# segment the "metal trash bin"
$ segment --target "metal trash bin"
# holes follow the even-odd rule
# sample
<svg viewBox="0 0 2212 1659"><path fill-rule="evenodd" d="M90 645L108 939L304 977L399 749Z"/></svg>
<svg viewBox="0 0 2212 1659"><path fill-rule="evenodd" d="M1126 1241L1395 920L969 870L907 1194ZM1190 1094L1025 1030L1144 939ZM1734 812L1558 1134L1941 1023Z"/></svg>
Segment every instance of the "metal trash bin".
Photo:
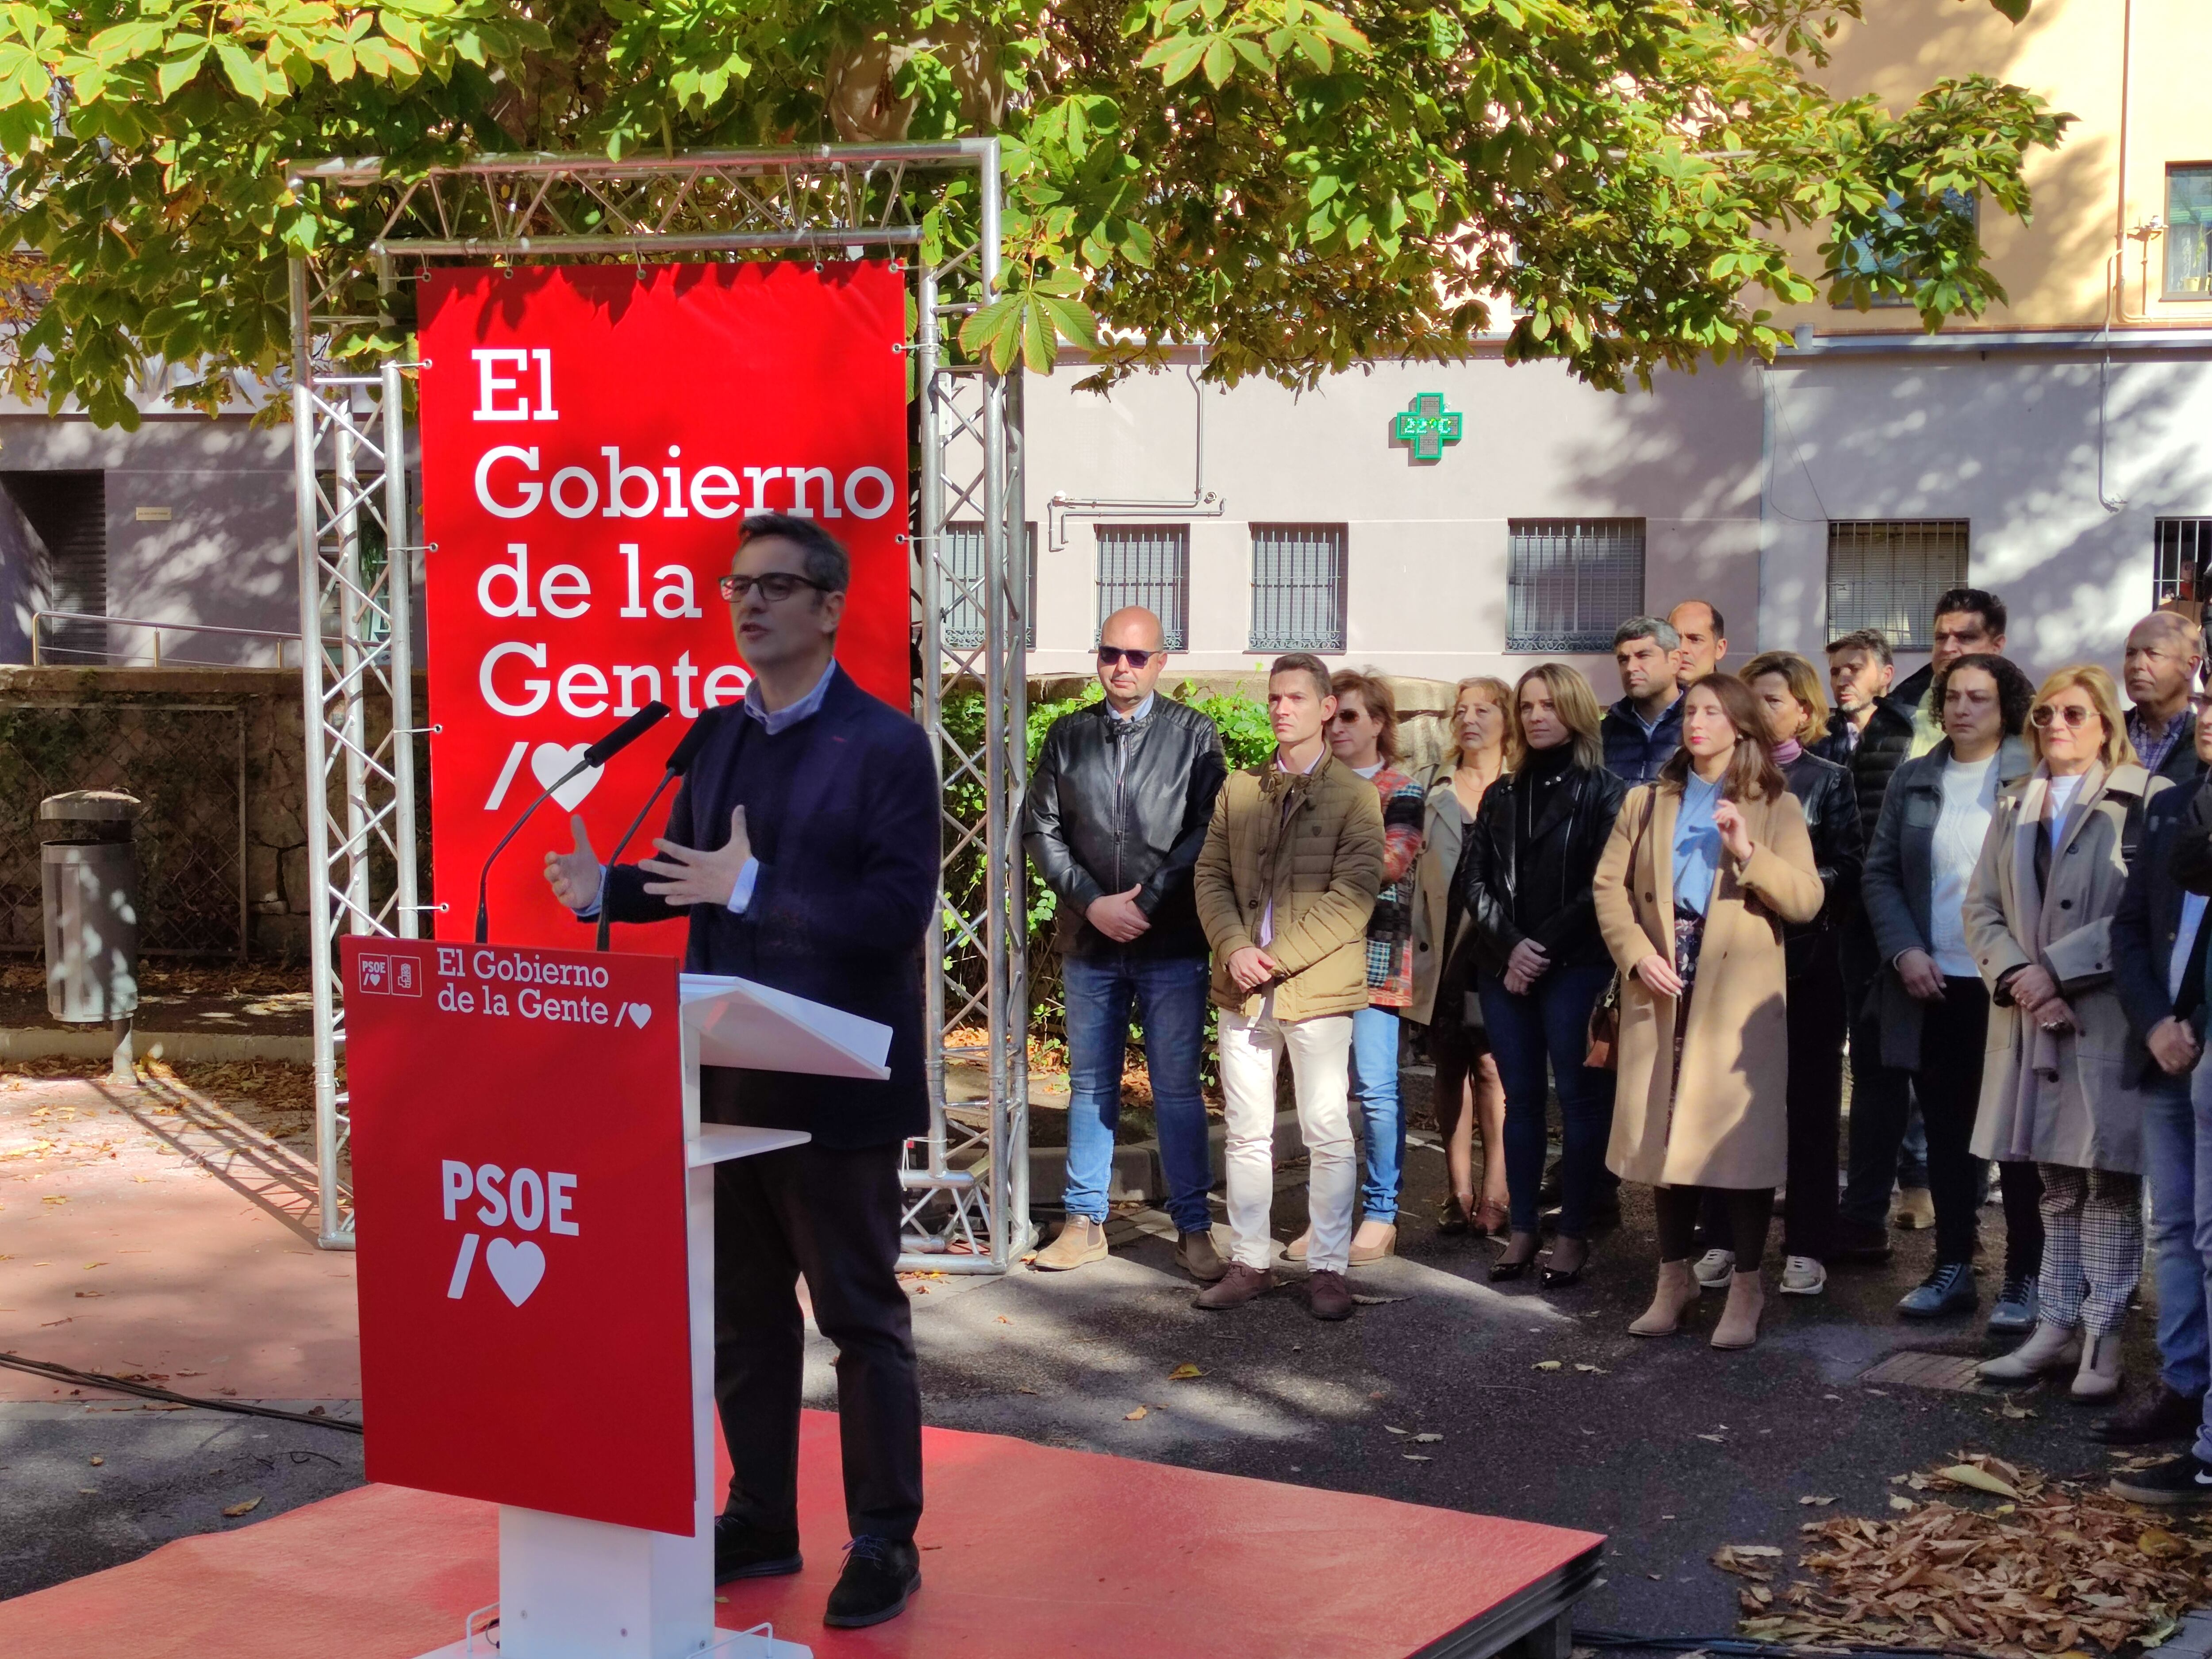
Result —
<svg viewBox="0 0 2212 1659"><path fill-rule="evenodd" d="M143 805L137 798L118 792L82 789L47 797L40 805L45 951L50 1014L65 1024L116 1024L127 1021L138 1006L137 969L140 903L132 831ZM128 1042L118 1024L118 1042Z"/></svg>

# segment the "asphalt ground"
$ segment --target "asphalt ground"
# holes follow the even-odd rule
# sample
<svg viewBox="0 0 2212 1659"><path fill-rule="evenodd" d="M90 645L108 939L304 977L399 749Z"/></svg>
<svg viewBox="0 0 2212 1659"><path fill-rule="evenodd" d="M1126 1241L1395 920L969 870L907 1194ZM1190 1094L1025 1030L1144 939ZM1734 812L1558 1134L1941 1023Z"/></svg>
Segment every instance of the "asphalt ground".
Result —
<svg viewBox="0 0 2212 1659"><path fill-rule="evenodd" d="M1682 1335L1639 1340L1625 1329L1649 1303L1656 1263L1648 1191L1632 1187L1580 1284L1556 1292L1486 1279L1496 1244L1438 1236L1431 1220L1444 1187L1440 1154L1410 1147L1400 1257L1351 1273L1354 1293L1384 1297L1338 1326L1313 1320L1295 1279L1261 1301L1228 1313L1200 1312L1172 1258L1172 1231L1156 1212L1111 1231L1123 1240L1109 1261L1068 1273L932 1280L915 1307L929 1420L1132 1457L1601 1531L1610 1537L1606 1584L1584 1601L1577 1624L1648 1634L1714 1635L1733 1631L1742 1582L1709 1565L1722 1544L1776 1544L1794 1561L1799 1526L1846 1513L1885 1516L1892 1478L1977 1449L2066 1475L2098 1474L2115 1459L2082 1432L2097 1413L2067 1401L2063 1384L1996 1393L1868 1384L1864 1373L1905 1348L1979 1356L2010 1346L1982 1334L1997 1273L1984 1272L1978 1315L1924 1324L1899 1321L1892 1306L1930 1267L1932 1235L1901 1232L1888 1265L1836 1269L1820 1298L1778 1296L1778 1255L1769 1256L1767 1311L1759 1345L1746 1352L1714 1351L1707 1340L1723 1295L1709 1291ZM2135 1388L2155 1376L2148 1310L2131 1318L2127 1364ZM1277 1198L1274 1233L1288 1240L1304 1224L1294 1170ZM1074 1513L1039 1550L1079 1550L1086 1517ZM1992 1205L1980 1217L1985 1257L2002 1260L2002 1216ZM816 1354L809 1397L833 1400L826 1353ZM1183 1364L1204 1376L1170 1381Z"/></svg>

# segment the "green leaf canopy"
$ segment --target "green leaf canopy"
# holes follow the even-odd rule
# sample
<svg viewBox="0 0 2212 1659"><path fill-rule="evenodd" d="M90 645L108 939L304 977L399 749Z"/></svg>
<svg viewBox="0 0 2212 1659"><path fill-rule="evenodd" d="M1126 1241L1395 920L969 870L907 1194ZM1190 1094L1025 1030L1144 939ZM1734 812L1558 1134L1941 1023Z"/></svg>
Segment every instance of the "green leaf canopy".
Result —
<svg viewBox="0 0 2212 1659"><path fill-rule="evenodd" d="M1768 306L1903 295L1931 327L2004 299L1959 198L2024 218L2023 158L2057 143L2066 120L2023 89L1976 75L1941 80L1905 110L1829 94L1818 81L1824 46L1858 0L402 0L367 7L301 0L18 0L0 9L0 135L12 245L43 258L6 365L19 393L79 402L102 422L135 422L131 386L149 360L195 368L178 399L214 408L236 371L276 372L287 353L286 257L355 255L380 230L380 200L321 184L287 188L286 161L374 154L400 177L474 153L525 150L606 153L999 132L1006 159L1006 278L962 331L969 351L1042 371L1073 344L1108 381L1194 340L1207 343L1209 377L1268 376L1294 386L1370 359L1456 360L1502 323L1514 358L1557 358L1601 387L1782 343ZM363 358L404 349L404 318L348 343ZM972 194L934 204L942 222L974 210ZM2014 17L2026 0L1987 0Z"/></svg>

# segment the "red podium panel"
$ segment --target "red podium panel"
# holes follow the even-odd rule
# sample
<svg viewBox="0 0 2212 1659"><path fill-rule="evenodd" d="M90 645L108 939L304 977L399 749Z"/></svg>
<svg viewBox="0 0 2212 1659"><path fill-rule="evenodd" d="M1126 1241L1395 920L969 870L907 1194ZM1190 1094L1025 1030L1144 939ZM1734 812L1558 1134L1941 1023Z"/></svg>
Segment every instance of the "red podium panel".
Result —
<svg viewBox="0 0 2212 1659"><path fill-rule="evenodd" d="M367 1466L369 1479L625 1526L690 1535L696 1492L687 1260L684 1129L678 963L671 957L354 938L343 941Z"/></svg>

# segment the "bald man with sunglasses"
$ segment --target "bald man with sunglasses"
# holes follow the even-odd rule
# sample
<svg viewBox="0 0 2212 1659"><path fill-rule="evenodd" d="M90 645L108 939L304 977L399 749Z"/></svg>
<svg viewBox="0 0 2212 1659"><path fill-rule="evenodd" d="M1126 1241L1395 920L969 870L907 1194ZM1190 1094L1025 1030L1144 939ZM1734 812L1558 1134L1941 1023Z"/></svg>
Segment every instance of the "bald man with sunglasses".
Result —
<svg viewBox="0 0 2212 1659"><path fill-rule="evenodd" d="M1176 1261L1198 1281L1210 1285L1227 1271L1212 1240L1210 1143L1199 1079L1209 981L1208 945L1193 899L1192 874L1226 769L1220 733L1207 716L1158 692L1168 655L1159 617L1133 605L1114 612L1102 625L1097 660L1102 699L1057 720L1047 733L1030 781L1024 833L1030 860L1057 897L1071 1085L1064 1224L1058 1237L1034 1259L1036 1270L1066 1272L1103 1259L1125 1056L1133 1014L1141 1021L1170 1216L1178 1231Z"/></svg>

